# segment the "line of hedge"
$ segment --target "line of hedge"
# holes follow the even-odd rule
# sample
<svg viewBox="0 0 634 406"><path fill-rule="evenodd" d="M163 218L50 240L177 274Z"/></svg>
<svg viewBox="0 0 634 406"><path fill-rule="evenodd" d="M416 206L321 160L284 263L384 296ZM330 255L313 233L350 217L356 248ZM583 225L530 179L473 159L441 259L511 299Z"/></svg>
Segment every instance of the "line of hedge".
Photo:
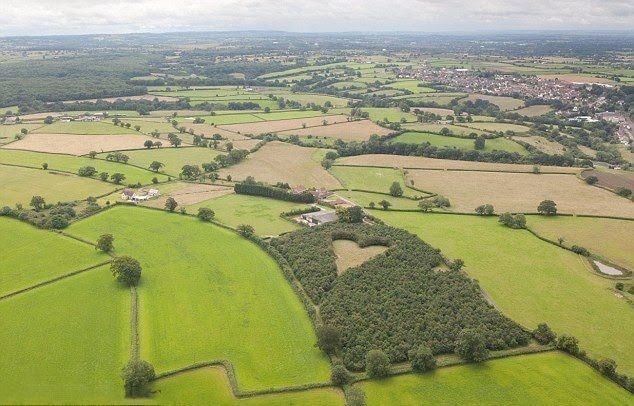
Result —
<svg viewBox="0 0 634 406"><path fill-rule="evenodd" d="M289 190L262 184L254 183L245 183L243 182L234 184L234 190L236 194L240 194L266 197L286 201L300 203L315 203L315 197L308 192L297 194L290 193Z"/></svg>
<svg viewBox="0 0 634 406"><path fill-rule="evenodd" d="M140 360L140 344L138 328L138 294L137 290L135 286L130 286L130 297L131 301L130 314L131 353L131 359L136 360Z"/></svg>

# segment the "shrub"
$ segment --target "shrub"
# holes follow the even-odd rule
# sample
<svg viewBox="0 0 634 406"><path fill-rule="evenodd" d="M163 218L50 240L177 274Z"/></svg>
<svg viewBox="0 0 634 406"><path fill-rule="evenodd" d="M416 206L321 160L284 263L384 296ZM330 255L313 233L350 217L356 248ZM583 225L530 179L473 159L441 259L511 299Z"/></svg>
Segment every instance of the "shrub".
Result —
<svg viewBox="0 0 634 406"><path fill-rule="evenodd" d="M421 372L428 371L436 368L436 361L430 348L425 345L421 345L416 349L409 352L408 356L413 369Z"/></svg>
<svg viewBox="0 0 634 406"><path fill-rule="evenodd" d="M397 182L393 182L391 186L390 187L389 194L395 197L400 197L403 195L403 191L399 183Z"/></svg>
<svg viewBox="0 0 634 406"><path fill-rule="evenodd" d="M618 290L623 291L624 289L624 283L620 282L619 282L615 284L615 288Z"/></svg>
<svg viewBox="0 0 634 406"><path fill-rule="evenodd" d="M366 355L365 361L366 371L369 377L376 378L380 378L385 377L389 374L390 370L390 362L389 358L383 351L379 350L370 350Z"/></svg>
<svg viewBox="0 0 634 406"><path fill-rule="evenodd" d="M526 224L526 219L524 215L520 213L520 214L513 215L513 214L507 212L500 215L498 221L504 225L511 228L518 229L525 228Z"/></svg>
<svg viewBox="0 0 634 406"><path fill-rule="evenodd" d="M45 227L47 228L56 229L63 229L69 226L69 222L65 216L58 214L51 216L46 223Z"/></svg>
<svg viewBox="0 0 634 406"><path fill-rule="evenodd" d="M104 252L111 252L114 248L113 244L114 238L112 234L102 234L98 239L96 244L95 249L97 249Z"/></svg>
<svg viewBox="0 0 634 406"><path fill-rule="evenodd" d="M558 338L556 344L556 348L566 352L573 355L579 355L579 350L578 341L575 337L567 335L563 335Z"/></svg>
<svg viewBox="0 0 634 406"><path fill-rule="evenodd" d="M418 207L424 212L430 212L435 206L433 202L429 199L423 199L418 203Z"/></svg>
<svg viewBox="0 0 634 406"><path fill-rule="evenodd" d="M590 254L589 251L585 248L580 246L574 245L571 248L572 251L580 255L587 256L591 255Z"/></svg>
<svg viewBox="0 0 634 406"><path fill-rule="evenodd" d="M438 195L434 197L433 196L432 201L435 206L439 208L446 208L450 207L450 203L449 199L443 196L439 195Z"/></svg>
<svg viewBox="0 0 634 406"><path fill-rule="evenodd" d="M449 268L453 271L459 271L463 268L464 264L464 261L461 259L455 259L454 262L453 260L449 266Z"/></svg>
<svg viewBox="0 0 634 406"><path fill-rule="evenodd" d="M615 376L616 374L616 368L617 366L615 361L611 359L607 358L606 359L602 359L598 361L598 368L600 372L604 375L611 377Z"/></svg>
<svg viewBox="0 0 634 406"><path fill-rule="evenodd" d="M342 386L347 384L351 381L352 377L347 370L342 364L337 364L332 367L331 376L331 381L334 385L338 386Z"/></svg>
<svg viewBox="0 0 634 406"><path fill-rule="evenodd" d="M176 208L179 205L173 197L168 197L166 200L165 205L165 209L171 212L173 212Z"/></svg>
<svg viewBox="0 0 634 406"><path fill-rule="evenodd" d="M133 286L137 285L141 275L142 268L137 260L129 256L122 256L114 259L111 264L111 271L118 281L126 284L129 286Z"/></svg>
<svg viewBox="0 0 634 406"><path fill-rule="evenodd" d="M540 214L545 215L556 215L557 211L556 203L554 201L550 200L545 200L539 203L537 210Z"/></svg>
<svg viewBox="0 0 634 406"><path fill-rule="evenodd" d="M552 342L556 339L556 334L552 331L548 325L544 323L540 323L537 327L533 332L533 337L541 344L547 344Z"/></svg>
<svg viewBox="0 0 634 406"><path fill-rule="evenodd" d="M595 176L590 176L586 178L585 177L585 182L590 185L593 185L597 183L598 182L598 178Z"/></svg>
<svg viewBox="0 0 634 406"><path fill-rule="evenodd" d="M245 224L241 224L236 229L239 234L246 238L248 238L252 237L255 233L255 231L253 227L249 225Z"/></svg>
<svg viewBox="0 0 634 406"><path fill-rule="evenodd" d="M476 362L480 362L486 360L489 355L483 335L478 331L474 329L463 329L458 335L455 345L455 352L467 361Z"/></svg>
<svg viewBox="0 0 634 406"><path fill-rule="evenodd" d="M486 205L481 205L477 207L476 206L475 212L479 215L492 215L494 212L494 207L490 204L484 204Z"/></svg>
<svg viewBox="0 0 634 406"><path fill-rule="evenodd" d="M200 220L205 221L210 221L214 218L215 214L215 213L212 209L205 207L199 207L197 216Z"/></svg>
<svg viewBox="0 0 634 406"><path fill-rule="evenodd" d="M317 344L320 349L328 354L334 354L340 348L341 344L341 340L339 331L335 327L327 325L322 325L317 330Z"/></svg>
<svg viewBox="0 0 634 406"><path fill-rule="evenodd" d="M97 171L94 167L88 166L84 166L86 167L80 167L78 170L78 175L84 177L90 177L94 176L97 172Z"/></svg>
<svg viewBox="0 0 634 406"><path fill-rule="evenodd" d="M153 366L146 361L133 359L129 361L123 369L122 374L122 378L124 382L125 393L126 397L145 397L150 396L149 383L155 379L155 372Z"/></svg>
<svg viewBox="0 0 634 406"><path fill-rule="evenodd" d="M346 390L346 406L365 406L365 397L363 391L357 387L351 387Z"/></svg>
<svg viewBox="0 0 634 406"><path fill-rule="evenodd" d="M616 193L620 196L628 198L632 196L632 190L628 188L624 187L617 187L615 190Z"/></svg>

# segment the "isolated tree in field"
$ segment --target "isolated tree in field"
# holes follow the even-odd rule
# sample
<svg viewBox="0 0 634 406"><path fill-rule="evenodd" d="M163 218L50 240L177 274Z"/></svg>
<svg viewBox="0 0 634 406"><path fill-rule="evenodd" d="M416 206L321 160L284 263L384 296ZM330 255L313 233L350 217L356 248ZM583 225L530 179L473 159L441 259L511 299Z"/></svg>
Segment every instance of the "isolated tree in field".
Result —
<svg viewBox="0 0 634 406"><path fill-rule="evenodd" d="M578 340L573 336L565 335L561 335L558 339L556 343L556 348L566 352L573 355L577 355L579 353Z"/></svg>
<svg viewBox="0 0 634 406"><path fill-rule="evenodd" d="M201 172L200 168L196 165L183 165L181 173L181 177L188 180L192 180L196 179L200 176Z"/></svg>
<svg viewBox="0 0 634 406"><path fill-rule="evenodd" d="M550 328L546 323L540 323L537 327L533 332L533 337L541 344L547 344L553 342L556 337L556 335Z"/></svg>
<svg viewBox="0 0 634 406"><path fill-rule="evenodd" d="M47 170L48 168L48 163L42 163L42 168L43 170Z"/></svg>
<svg viewBox="0 0 634 406"><path fill-rule="evenodd" d="M241 235L246 238L253 236L255 232L254 228L250 225L246 224L242 224L237 227L237 232Z"/></svg>
<svg viewBox="0 0 634 406"><path fill-rule="evenodd" d="M537 210L540 214L545 215L556 215L557 211L556 203L554 201L550 200L545 200L539 203Z"/></svg>
<svg viewBox="0 0 634 406"><path fill-rule="evenodd" d="M124 179L125 181L125 175L121 173L113 173L110 177L110 179L116 184L120 184Z"/></svg>
<svg viewBox="0 0 634 406"><path fill-rule="evenodd" d="M154 143L150 140L146 140L143 145L148 149L152 148L153 144Z"/></svg>
<svg viewBox="0 0 634 406"><path fill-rule="evenodd" d="M479 136L475 139L474 144L474 149L479 150L483 150L485 149L485 145L486 139L484 136Z"/></svg>
<svg viewBox="0 0 634 406"><path fill-rule="evenodd" d="M472 329L463 329L458 335L455 345L455 352L464 359L471 362L480 362L485 360L489 357L488 352L483 335L479 331Z"/></svg>
<svg viewBox="0 0 634 406"><path fill-rule="evenodd" d="M598 178L595 176L590 176L586 178L585 177L585 182L590 185L593 185L597 183L598 182Z"/></svg>
<svg viewBox="0 0 634 406"><path fill-rule="evenodd" d="M210 221L214 218L215 214L215 213L212 209L205 207L199 207L197 216L200 220L205 221Z"/></svg>
<svg viewBox="0 0 634 406"><path fill-rule="evenodd" d="M388 210L388 209L391 205L390 201L382 200L377 203L384 209L382 210Z"/></svg>
<svg viewBox="0 0 634 406"><path fill-rule="evenodd" d="M97 249L104 252L111 252L114 248L113 244L114 238L112 234L103 234L99 236L95 249Z"/></svg>
<svg viewBox="0 0 634 406"><path fill-rule="evenodd" d="M164 164L158 161L153 161L149 166L149 168L155 172L158 172L163 166L164 168Z"/></svg>
<svg viewBox="0 0 634 406"><path fill-rule="evenodd" d="M97 155L97 151L90 151L88 154L88 156L92 159L94 159L96 156Z"/></svg>
<svg viewBox="0 0 634 406"><path fill-rule="evenodd" d="M25 135L28 133L28 129L24 128L22 128L21 131L22 134Z"/></svg>
<svg viewBox="0 0 634 406"><path fill-rule="evenodd" d="M334 354L338 351L341 346L341 339L339 331L333 326L327 325L322 325L317 330L317 344L320 349L328 354Z"/></svg>
<svg viewBox="0 0 634 406"><path fill-rule="evenodd" d="M389 374L390 370L390 362L389 358L383 351L379 350L370 350L366 355L365 361L366 371L369 377L376 378L380 378L385 377Z"/></svg>
<svg viewBox="0 0 634 406"><path fill-rule="evenodd" d="M350 374L347 370L342 364L338 363L333 366L331 372L331 381L334 385L338 386L342 386L348 384L352 378Z"/></svg>
<svg viewBox="0 0 634 406"><path fill-rule="evenodd" d="M179 205L173 197L168 197L166 200L165 205L165 209L171 212L173 212L176 208Z"/></svg>
<svg viewBox="0 0 634 406"><path fill-rule="evenodd" d="M33 196L30 202L30 206L36 211L40 211L45 205L45 201L43 197L39 196Z"/></svg>
<svg viewBox="0 0 634 406"><path fill-rule="evenodd" d="M146 361L135 359L131 359L122 370L122 378L124 382L125 393L126 397L146 397L150 395L149 383L155 379L155 372L153 366Z"/></svg>
<svg viewBox="0 0 634 406"><path fill-rule="evenodd" d="M53 118L52 116L47 116L44 120L44 124L52 124L54 119Z"/></svg>
<svg viewBox="0 0 634 406"><path fill-rule="evenodd" d="M428 346L424 345L420 345L417 349L411 350L408 354L409 359L412 366L413 370L422 372L431 370L436 368L436 361L431 350Z"/></svg>
<svg viewBox="0 0 634 406"><path fill-rule="evenodd" d="M141 275L142 268L137 260L129 256L122 256L114 259L111 264L111 271L118 281L124 283L129 286L133 286L137 285Z"/></svg>
<svg viewBox="0 0 634 406"><path fill-rule="evenodd" d="M403 191L399 183L397 182L393 182L390 187L389 194L395 197L399 197L403 195Z"/></svg>

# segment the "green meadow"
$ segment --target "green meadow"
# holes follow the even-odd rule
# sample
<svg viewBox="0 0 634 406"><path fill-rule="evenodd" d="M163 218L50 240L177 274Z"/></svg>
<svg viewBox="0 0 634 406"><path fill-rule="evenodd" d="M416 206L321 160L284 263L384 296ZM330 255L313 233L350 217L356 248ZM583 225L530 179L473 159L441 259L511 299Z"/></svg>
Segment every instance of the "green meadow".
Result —
<svg viewBox="0 0 634 406"><path fill-rule="evenodd" d="M409 209L407 210L417 209L419 201L405 198L400 198L379 194L364 192L350 191L347 190L343 191L337 191L336 194L352 201L363 207L368 207L371 202L374 202L377 208L381 207L377 202L385 200L391 203L390 209Z"/></svg>
<svg viewBox="0 0 634 406"><path fill-rule="evenodd" d="M221 197L215 198L186 207L189 213L196 213L199 207L208 207L215 211L217 221L232 227L236 227L241 224L248 224L254 227L256 234L261 235L277 235L297 229L300 225L280 217L280 213L296 209L308 207L304 205L261 197L234 194L230 194Z"/></svg>
<svg viewBox="0 0 634 406"><path fill-rule="evenodd" d="M480 364L464 365L437 369L431 373L402 375L382 380L365 381L358 385L365 393L367 405L501 405L577 405L581 403L585 405L623 405L630 404L632 395L580 361L559 352L543 353L491 360Z"/></svg>
<svg viewBox="0 0 634 406"><path fill-rule="evenodd" d="M126 130L129 132L135 132L135 126L140 126L140 132L147 134L151 134L152 132L157 131L162 134L167 133L177 133L178 131L174 128L172 124L163 119L159 118L155 120L139 119L133 119L121 118L122 122L131 124L131 130Z"/></svg>
<svg viewBox="0 0 634 406"><path fill-rule="evenodd" d="M233 232L188 216L154 210L129 207L116 207L71 225L67 232L93 241L104 232L114 234L116 255L129 254L138 259L143 267L143 275L138 289L140 305L139 309L141 356L152 363L158 372L181 368L200 362L225 359L234 365L239 386L244 390L278 387L328 381L330 363L315 345L315 334L303 307L275 262L257 246Z"/></svg>
<svg viewBox="0 0 634 406"><path fill-rule="evenodd" d="M2 317L0 332L0 392L4 404L120 404L124 402L123 389L120 372L129 357L129 311L130 297L129 290L118 285L112 277L108 268L104 266L4 300L0 301L0 313Z"/></svg>
<svg viewBox="0 0 634 406"><path fill-rule="evenodd" d="M55 133L78 134L85 134L89 135L94 134L128 134L135 133L135 129L130 129L114 125L113 123L108 121L98 122L64 122L56 121L51 124L40 127L34 132L45 134Z"/></svg>
<svg viewBox="0 0 634 406"><path fill-rule="evenodd" d="M141 182L143 184L151 184L152 178L156 177L161 181L167 180L166 176L129 165L98 159L91 159L87 157L80 157L68 155L33 152L29 151L7 150L0 149L0 164L20 165L38 169L42 167L42 163L48 163L48 170L56 170L77 173L78 169L85 166L91 166L96 168L97 172L105 172L112 174L116 172L123 173L126 177L124 184Z"/></svg>
<svg viewBox="0 0 634 406"><path fill-rule="evenodd" d="M97 180L64 173L60 173L28 168L0 165L0 187L3 191L0 195L0 205L14 206L17 202L27 208L33 195L42 196L47 203L56 203L60 201L67 201L82 200L90 196L100 196L115 189L115 185Z"/></svg>
<svg viewBox="0 0 634 406"><path fill-rule="evenodd" d="M412 113L404 112L397 108L381 108L365 107L360 109L363 111L369 113L370 120L375 121L382 121L386 120L390 122L401 122L401 119L405 118L404 119L409 122L416 122L416 116ZM330 110L330 112L335 113L350 114L351 110L350 108L340 108L336 109Z"/></svg>
<svg viewBox="0 0 634 406"><path fill-rule="evenodd" d="M416 234L425 241L439 249L447 256L464 260L467 273L477 280L504 314L528 328L533 329L540 323L546 322L557 334L574 334L579 340L581 348L594 358L608 357L615 359L622 373L632 374L634 370L634 353L631 349L634 332L631 328L634 323L634 314L630 304L614 295L610 289L615 283L590 272L582 257L540 240L525 230L514 230L500 225L495 218L484 218L473 216L373 211L373 213L391 225L405 229Z"/></svg>
<svg viewBox="0 0 634 406"><path fill-rule="evenodd" d="M109 256L95 250L92 246L50 231L42 230L23 222L13 219L0 217L0 247L3 247L3 253L0 257L0 296L47 280L109 260Z"/></svg>
<svg viewBox="0 0 634 406"><path fill-rule="evenodd" d="M434 146L440 147L455 148L466 150L474 150L474 140L467 138L451 137L425 132L405 132L392 139L392 143L400 142L410 144L419 144L427 142ZM484 151L490 152L496 150L501 151L516 152L520 154L527 154L526 149L521 145L511 140L500 137L501 138L486 139Z"/></svg>
<svg viewBox="0 0 634 406"><path fill-rule="evenodd" d="M355 167L333 166L330 171L342 184L344 188L351 189L367 190L373 192L388 193L393 182L397 182L401 185L404 195L414 195L413 191L405 188L403 178L402 172L396 169L373 167Z"/></svg>
<svg viewBox="0 0 634 406"><path fill-rule="evenodd" d="M181 147L179 148L166 148L126 151L125 154L129 156L129 163L144 168L148 168L153 161L159 161L165 165L159 172L165 173L174 176L178 176L184 165L198 165L199 167L204 163L208 163L213 162L214 157L221 153L210 148L188 147ZM108 153L97 155L104 160Z"/></svg>

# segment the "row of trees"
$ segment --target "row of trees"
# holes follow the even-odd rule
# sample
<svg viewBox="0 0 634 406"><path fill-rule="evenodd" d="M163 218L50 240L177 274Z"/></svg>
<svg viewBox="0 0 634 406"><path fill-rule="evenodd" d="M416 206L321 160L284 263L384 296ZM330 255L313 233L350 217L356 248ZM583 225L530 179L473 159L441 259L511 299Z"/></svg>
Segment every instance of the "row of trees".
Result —
<svg viewBox="0 0 634 406"><path fill-rule="evenodd" d="M310 192L304 192L296 194L289 191L288 189L271 186L262 183L250 182L245 181L234 185L234 193L257 196L262 196L279 200L301 203L315 203L315 198Z"/></svg>

